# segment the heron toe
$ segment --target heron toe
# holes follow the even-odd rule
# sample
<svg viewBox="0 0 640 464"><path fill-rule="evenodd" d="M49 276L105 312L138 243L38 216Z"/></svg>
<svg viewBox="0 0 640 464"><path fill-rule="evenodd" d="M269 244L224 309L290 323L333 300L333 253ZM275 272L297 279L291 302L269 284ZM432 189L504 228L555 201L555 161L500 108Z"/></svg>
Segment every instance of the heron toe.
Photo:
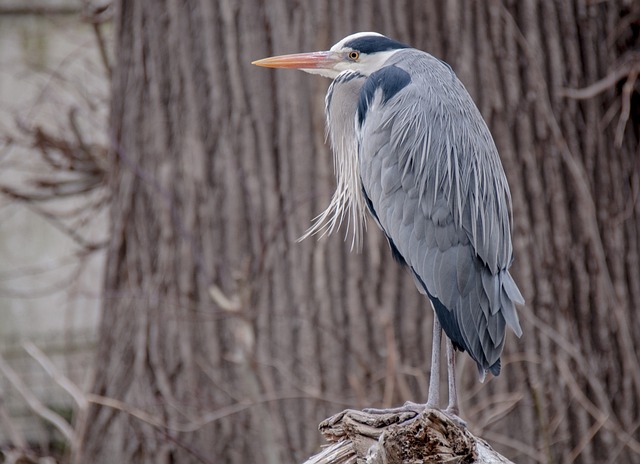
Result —
<svg viewBox="0 0 640 464"><path fill-rule="evenodd" d="M401 406L393 408L367 408L362 410L366 413L373 414L390 414L411 413L415 413L416 416L422 413L429 408L427 404L421 404L408 401Z"/></svg>
<svg viewBox="0 0 640 464"><path fill-rule="evenodd" d="M458 412L452 408L442 409L436 406L432 406L428 404L423 404L407 401L402 406L393 408L367 408L363 409L363 412L369 414L395 414L412 413L415 415L405 420L412 420L425 413L430 410L436 410L446 415L449 419L462 428L467 428L467 423L459 417Z"/></svg>

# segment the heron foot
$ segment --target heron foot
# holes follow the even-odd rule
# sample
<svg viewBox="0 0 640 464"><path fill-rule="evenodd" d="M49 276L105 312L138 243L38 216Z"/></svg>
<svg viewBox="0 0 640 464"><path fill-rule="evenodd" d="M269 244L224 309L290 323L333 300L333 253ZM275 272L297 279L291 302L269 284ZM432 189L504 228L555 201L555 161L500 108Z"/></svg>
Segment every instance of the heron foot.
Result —
<svg viewBox="0 0 640 464"><path fill-rule="evenodd" d="M363 409L363 412L371 414L396 414L403 413L412 412L418 415L424 412L425 410L431 408L426 404L421 404L408 401L401 406L393 408L369 408Z"/></svg>
<svg viewBox="0 0 640 464"><path fill-rule="evenodd" d="M391 414L410 413L414 413L415 415L411 420L428 410L433 409L440 411L446 415L450 419L462 428L467 428L467 423L459 417L457 409L449 408L443 410L433 405L428 404L423 404L407 401L402 406L393 408L369 408L363 409L363 413L374 414Z"/></svg>

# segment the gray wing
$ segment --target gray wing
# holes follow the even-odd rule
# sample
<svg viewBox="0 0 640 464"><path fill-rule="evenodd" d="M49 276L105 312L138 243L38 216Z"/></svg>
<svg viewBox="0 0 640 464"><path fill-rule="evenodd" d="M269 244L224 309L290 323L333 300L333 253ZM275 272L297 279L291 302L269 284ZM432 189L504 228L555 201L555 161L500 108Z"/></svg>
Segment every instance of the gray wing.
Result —
<svg viewBox="0 0 640 464"><path fill-rule="evenodd" d="M499 358L505 341L505 326L509 325L518 336L522 334L514 304L525 302L508 271L512 258L510 227L510 195L506 179L494 142L484 121L468 93L448 66L430 55L416 50L397 52L383 68L370 76L362 87L356 118L359 163L362 186L369 206L392 246L402 257L413 273L419 289L428 295L445 332L458 348L468 351L482 372L489 370L499 374Z"/></svg>

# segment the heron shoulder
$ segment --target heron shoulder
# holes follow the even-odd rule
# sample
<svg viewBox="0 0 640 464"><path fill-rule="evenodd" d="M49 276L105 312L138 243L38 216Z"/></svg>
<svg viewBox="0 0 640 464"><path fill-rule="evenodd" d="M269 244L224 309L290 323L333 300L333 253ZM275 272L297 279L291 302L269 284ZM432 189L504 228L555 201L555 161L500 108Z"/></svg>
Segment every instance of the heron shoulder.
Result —
<svg viewBox="0 0 640 464"><path fill-rule="evenodd" d="M400 67L394 65L384 66L384 67L370 75L364 83L360 91L357 109L357 117L358 125L361 126L366 116L369 106L372 102L377 91L381 91L381 96L383 105L411 82L411 78L409 73Z"/></svg>

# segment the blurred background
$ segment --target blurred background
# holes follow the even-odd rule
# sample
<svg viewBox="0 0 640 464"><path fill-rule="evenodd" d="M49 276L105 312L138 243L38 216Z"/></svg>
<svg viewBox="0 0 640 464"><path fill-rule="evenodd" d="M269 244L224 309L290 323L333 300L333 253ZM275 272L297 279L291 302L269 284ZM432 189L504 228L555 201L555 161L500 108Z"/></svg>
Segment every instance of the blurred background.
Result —
<svg viewBox="0 0 640 464"><path fill-rule="evenodd" d="M258 69L249 62L269 55L326 49L348 34L372 29L424 50L448 62L469 90L492 130L510 183L513 199L515 261L511 270L528 303L519 311L524 337L508 336L500 376L478 384L475 366L465 354L457 362L462 414L471 431L516 463L631 463L640 461L640 213L640 3L632 0L456 0L446 1L140 0L134 1L0 0L0 411L0 449L6 462L150 463L163 462L301 462L321 447L317 423L345 408L388 407L427 398L432 310L409 276L392 259L384 237L370 221L362 252L351 252L343 230L330 237L295 242L327 204L334 187L332 159L324 140L324 96L330 81L294 71Z"/></svg>
<svg viewBox="0 0 640 464"><path fill-rule="evenodd" d="M36 447L44 455L64 455L67 444L49 423L38 418L10 379L12 370L42 404L57 411L68 420L72 418L75 403L24 350L24 343L32 341L74 382L84 389L88 388L96 341L107 232L105 193L86 189L91 183L73 168L72 154L80 144L93 151L97 145L105 146L108 108L108 82L92 26L81 19L81 4L76 1L4 1L0 2L0 192L0 351L3 359L0 363L1 445L4 451L14 447Z"/></svg>

